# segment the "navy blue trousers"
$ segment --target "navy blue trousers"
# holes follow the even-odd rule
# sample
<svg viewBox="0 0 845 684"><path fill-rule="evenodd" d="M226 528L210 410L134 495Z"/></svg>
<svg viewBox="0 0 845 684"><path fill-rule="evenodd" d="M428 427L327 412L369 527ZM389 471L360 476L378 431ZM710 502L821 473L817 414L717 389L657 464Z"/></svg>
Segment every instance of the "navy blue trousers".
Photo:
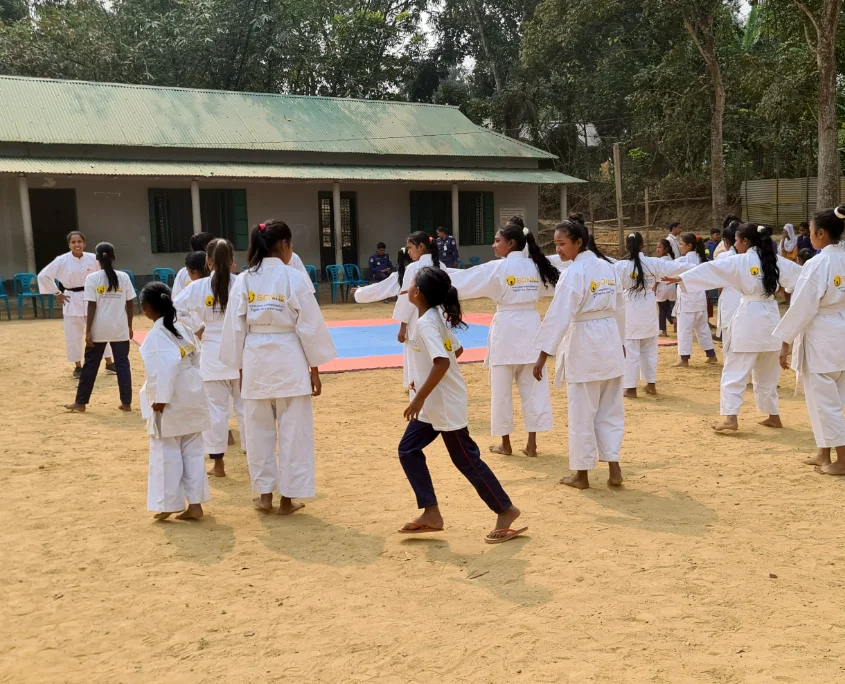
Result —
<svg viewBox="0 0 845 684"><path fill-rule="evenodd" d="M416 420L409 422L398 449L400 462L415 494L419 508L437 505L437 501L432 480L426 461L423 449L429 446L440 434L455 466L475 488L478 494L491 510L499 514L510 508L512 503L493 472L481 458L479 448L470 436L467 428L455 431L439 432L433 428L431 424Z"/></svg>
<svg viewBox="0 0 845 684"><path fill-rule="evenodd" d="M103 342L95 342L93 347L86 347L83 367L77 390L76 403L82 405L88 405L107 343ZM132 388L130 364L128 356L130 347L130 341L110 342L113 352L121 403L127 405L132 404Z"/></svg>

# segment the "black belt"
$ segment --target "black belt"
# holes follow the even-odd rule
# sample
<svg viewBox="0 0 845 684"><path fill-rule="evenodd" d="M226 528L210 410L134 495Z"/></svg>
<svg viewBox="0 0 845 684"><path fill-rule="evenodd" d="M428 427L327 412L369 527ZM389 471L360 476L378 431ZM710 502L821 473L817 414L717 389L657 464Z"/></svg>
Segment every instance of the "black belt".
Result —
<svg viewBox="0 0 845 684"><path fill-rule="evenodd" d="M84 292L84 285L83 287L69 288L64 288L65 291L74 292Z"/></svg>

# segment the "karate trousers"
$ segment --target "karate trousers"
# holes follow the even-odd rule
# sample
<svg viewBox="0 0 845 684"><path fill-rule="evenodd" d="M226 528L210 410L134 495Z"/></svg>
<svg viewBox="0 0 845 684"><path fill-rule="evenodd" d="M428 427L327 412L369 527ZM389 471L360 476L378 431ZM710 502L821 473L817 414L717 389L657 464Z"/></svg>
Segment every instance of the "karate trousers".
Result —
<svg viewBox="0 0 845 684"><path fill-rule="evenodd" d="M715 356L714 346L706 312L685 312L677 314L677 330L678 352L682 359L688 360L692 353L694 332L700 347L710 356Z"/></svg>
<svg viewBox="0 0 845 684"><path fill-rule="evenodd" d="M85 360L77 389L76 404L87 405L95 383L97 374L105 351L109 343L100 342L85 350ZM132 388L130 362L128 356L131 341L111 342L113 350L121 404L130 405L132 400Z"/></svg>
<svg viewBox="0 0 845 684"><path fill-rule="evenodd" d="M524 426L527 433L545 432L553 429L553 422L549 381L547 373L539 383L533 376L533 364L521 365L498 365L490 367L491 401L491 435L495 437L510 435L515 429L512 386L516 382L523 410Z"/></svg>
<svg viewBox="0 0 845 684"><path fill-rule="evenodd" d="M398 448L399 460L416 496L418 508L437 505L437 499L423 449L429 446L440 434L455 466L473 486L482 500L490 509L498 514L510 508L512 503L493 472L481 458L477 444L471 439L467 427L455 431L439 432L430 424L417 420L412 420L408 425Z"/></svg>
<svg viewBox="0 0 845 684"><path fill-rule="evenodd" d="M233 404L237 417L242 449L246 450L244 412L242 399L241 399L238 379L227 380L205 381L204 386L205 392L209 402L212 424L211 429L204 431L203 436L206 454L224 454L228 447L228 437L230 421L230 409Z"/></svg>
<svg viewBox="0 0 845 684"><path fill-rule="evenodd" d="M86 326L87 317L83 316L64 316L63 323L65 338L67 360L72 363L81 363L84 357ZM104 353L105 358L113 358L113 355L110 344L107 344Z"/></svg>
<svg viewBox="0 0 845 684"><path fill-rule="evenodd" d="M802 372L803 387L810 420L816 442L817 448L832 448L845 445L845 416L843 412L845 408L845 371L825 373L816 373Z"/></svg>
<svg viewBox="0 0 845 684"><path fill-rule="evenodd" d="M150 437L150 449L148 479L148 495L147 504L148 510L158 512L175 512L184 510L186 498L189 504L201 504L211 499L204 459L203 441L201 432L187 435L163 438Z"/></svg>
<svg viewBox="0 0 845 684"><path fill-rule="evenodd" d="M625 339L625 346L626 354L623 381L623 388L628 389L636 389L638 382L638 378L647 384L656 383L658 358L658 336L648 338L638 339Z"/></svg>
<svg viewBox="0 0 845 684"><path fill-rule="evenodd" d="M780 376L779 352L737 352L729 349L725 356L720 388L720 415L725 416L737 416L743 403L749 375L751 375L756 406L759 412L768 415L779 415L777 386Z"/></svg>
<svg viewBox="0 0 845 684"><path fill-rule="evenodd" d="M315 497L315 453L312 399L309 395L282 398L253 400L243 399L244 407L247 459L253 492L260 494L271 494L278 489L282 497L293 498Z"/></svg>
<svg viewBox="0 0 845 684"><path fill-rule="evenodd" d="M613 379L580 383L567 383L569 458L570 470L591 470L596 467L597 461L610 462L619 462L624 429L624 402L622 392L622 376Z"/></svg>

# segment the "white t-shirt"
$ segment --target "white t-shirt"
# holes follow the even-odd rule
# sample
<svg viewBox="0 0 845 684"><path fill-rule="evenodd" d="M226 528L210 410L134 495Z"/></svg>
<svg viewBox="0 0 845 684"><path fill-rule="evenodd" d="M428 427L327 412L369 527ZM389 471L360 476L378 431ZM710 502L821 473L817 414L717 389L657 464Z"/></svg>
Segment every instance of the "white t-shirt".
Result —
<svg viewBox="0 0 845 684"><path fill-rule="evenodd" d="M129 340L129 330L126 312L126 303L134 300L136 293L127 274L121 271L115 271L118 278L118 291L108 291L108 279L105 271L98 271L89 275L85 280L84 301L89 302L95 302L97 306L91 329L94 342L120 342Z"/></svg>
<svg viewBox="0 0 845 684"><path fill-rule="evenodd" d="M412 356L412 376L417 389L421 389L432 369L434 358L448 358L450 362L448 371L426 399L418 420L431 424L436 431L445 432L460 430L468 425L467 390L454 353L454 344L448 330L440 307L433 307L420 317L413 329L411 342Z"/></svg>

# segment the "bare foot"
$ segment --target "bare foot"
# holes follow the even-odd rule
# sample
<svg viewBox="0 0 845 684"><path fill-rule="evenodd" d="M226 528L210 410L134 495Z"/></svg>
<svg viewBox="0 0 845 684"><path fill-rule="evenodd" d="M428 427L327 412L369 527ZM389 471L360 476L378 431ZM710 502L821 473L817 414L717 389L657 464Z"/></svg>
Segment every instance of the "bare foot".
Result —
<svg viewBox="0 0 845 684"><path fill-rule="evenodd" d="M672 367L679 368L688 368L689 366L689 362L688 360L680 359L679 361L675 363Z"/></svg>
<svg viewBox="0 0 845 684"><path fill-rule="evenodd" d="M431 531L438 530L442 530L444 526L444 522L438 506L436 505L425 508L422 514L412 521L404 525L400 530L415 531L421 527L426 528Z"/></svg>
<svg viewBox="0 0 845 684"><path fill-rule="evenodd" d="M845 461L844 463L841 458L834 462L816 468L817 471L823 474L835 476L845 476Z"/></svg>
<svg viewBox="0 0 845 684"><path fill-rule="evenodd" d="M815 466L825 466L831 464L831 457L829 449L820 448L816 455L803 461L803 464Z"/></svg>
<svg viewBox="0 0 845 684"><path fill-rule="evenodd" d="M588 471L577 471L576 474L562 478L559 483L581 490L589 488Z"/></svg>
<svg viewBox="0 0 845 684"><path fill-rule="evenodd" d="M122 411L127 412L131 412L131 405L129 404L120 404L118 408Z"/></svg>
<svg viewBox="0 0 845 684"><path fill-rule="evenodd" d="M718 364L718 358L715 356L708 356L706 362L708 364Z"/></svg>
<svg viewBox="0 0 845 684"><path fill-rule="evenodd" d="M512 450L511 446L505 447L503 443L502 445L491 445L488 450L493 453L504 455L508 455L508 456L512 455Z"/></svg>
<svg viewBox="0 0 845 684"><path fill-rule="evenodd" d="M304 503L295 502L291 499L287 497L281 497L278 515L289 515L305 507Z"/></svg>
<svg viewBox="0 0 845 684"><path fill-rule="evenodd" d="M176 520L198 520L203 517L204 513L201 504L189 504L188 508L183 512L176 516Z"/></svg>
<svg viewBox="0 0 845 684"><path fill-rule="evenodd" d="M720 424L714 425L713 429L717 432L734 431L738 431L738 420L737 416L726 416L724 421Z"/></svg>
<svg viewBox="0 0 845 684"><path fill-rule="evenodd" d="M224 459L220 458L221 459L213 459L213 468L207 473L211 476L221 478L226 477L225 467L224 463Z"/></svg>
<svg viewBox="0 0 845 684"><path fill-rule="evenodd" d="M618 462L608 462L609 468L609 472L608 485L613 486L621 486L623 482L621 467Z"/></svg>
<svg viewBox="0 0 845 684"><path fill-rule="evenodd" d="M263 512L270 512L272 509L272 493L270 494L263 494L253 499L254 504L257 509Z"/></svg>
<svg viewBox="0 0 845 684"><path fill-rule="evenodd" d="M235 440L233 434L231 430L229 430L228 433L228 445L231 446L235 444Z"/></svg>
<svg viewBox="0 0 845 684"><path fill-rule="evenodd" d="M177 512L160 512L154 515L154 519L159 520L165 520L175 513Z"/></svg>
<svg viewBox="0 0 845 684"><path fill-rule="evenodd" d="M648 383L645 390L646 394L653 395L657 395L656 383Z"/></svg>
<svg viewBox="0 0 845 684"><path fill-rule="evenodd" d="M626 398L630 398L634 399L638 398L637 388L628 388L623 390L623 396Z"/></svg>
<svg viewBox="0 0 845 684"><path fill-rule="evenodd" d="M75 403L64 405L64 408L72 412L86 412L86 405L79 404Z"/></svg>
<svg viewBox="0 0 845 684"><path fill-rule="evenodd" d="M508 532L512 527L514 521L521 515L521 511L514 506L498 514L495 529L487 535L487 539L494 540L502 539L508 536Z"/></svg>
<svg viewBox="0 0 845 684"><path fill-rule="evenodd" d="M520 452L529 457L536 458L538 454L537 450L536 445L531 445L529 444Z"/></svg>
<svg viewBox="0 0 845 684"><path fill-rule="evenodd" d="M770 415L768 418L758 423L759 425L774 428L783 428L783 425L779 416L780 415Z"/></svg>

